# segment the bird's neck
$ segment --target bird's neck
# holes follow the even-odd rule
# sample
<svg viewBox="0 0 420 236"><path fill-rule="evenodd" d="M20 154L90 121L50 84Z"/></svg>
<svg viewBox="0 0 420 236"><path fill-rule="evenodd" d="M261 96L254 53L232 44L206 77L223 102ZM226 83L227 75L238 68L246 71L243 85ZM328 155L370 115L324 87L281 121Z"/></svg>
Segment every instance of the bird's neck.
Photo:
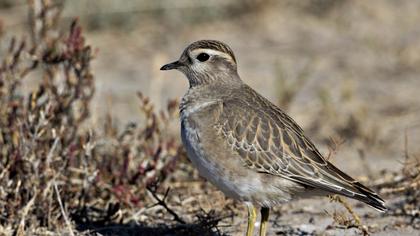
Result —
<svg viewBox="0 0 420 236"><path fill-rule="evenodd" d="M242 83L242 82L239 76L236 71L228 71L220 70L222 71L207 73L202 73L198 74L194 73L191 73L187 75L189 81L190 89L193 89L202 87L206 87L229 86L229 85L234 86L239 84Z"/></svg>
<svg viewBox="0 0 420 236"><path fill-rule="evenodd" d="M206 81L206 83L191 84L190 80L190 87L182 99L180 106L181 111L188 106L192 106L195 104L199 103L217 101L222 99L228 96L235 90L239 88L245 84L238 78L230 78L230 81L220 80Z"/></svg>

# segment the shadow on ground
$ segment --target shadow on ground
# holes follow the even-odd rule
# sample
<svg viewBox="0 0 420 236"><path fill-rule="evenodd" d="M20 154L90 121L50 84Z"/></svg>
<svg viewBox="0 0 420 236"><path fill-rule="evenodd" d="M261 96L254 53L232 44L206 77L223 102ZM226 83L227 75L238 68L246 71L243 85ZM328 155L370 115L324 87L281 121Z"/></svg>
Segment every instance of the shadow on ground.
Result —
<svg viewBox="0 0 420 236"><path fill-rule="evenodd" d="M144 223L133 222L121 223L115 223L119 221L115 217L119 207L117 206L111 206L105 210L94 208L83 207L75 211L71 216L76 225L76 229L81 232L84 232L88 235L104 235L108 236L115 235L120 235L124 236L133 235L147 236L152 235L181 235L220 236L225 235L217 227L218 223L224 218L213 214L199 214L195 217L198 219L191 223L179 219L178 222L164 224L148 225Z"/></svg>
<svg viewBox="0 0 420 236"><path fill-rule="evenodd" d="M94 235L98 233L101 235L105 235L109 236L114 235L123 235L121 236L136 235L146 236L153 235L190 235L213 236L226 235L213 228L208 228L207 226L200 223L185 224L167 225L161 225L153 226L130 224L112 224L106 225L91 223L89 224L84 224L78 225L77 230L84 231L88 231L88 235Z"/></svg>

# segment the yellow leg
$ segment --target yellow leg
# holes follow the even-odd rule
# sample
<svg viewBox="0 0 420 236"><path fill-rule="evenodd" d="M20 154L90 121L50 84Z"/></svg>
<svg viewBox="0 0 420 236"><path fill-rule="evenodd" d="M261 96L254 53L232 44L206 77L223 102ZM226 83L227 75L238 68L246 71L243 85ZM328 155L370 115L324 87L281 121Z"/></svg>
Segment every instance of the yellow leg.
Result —
<svg viewBox="0 0 420 236"><path fill-rule="evenodd" d="M248 213L248 223L246 236L252 236L253 234L255 223L257 215L255 208L251 203L247 203Z"/></svg>
<svg viewBox="0 0 420 236"><path fill-rule="evenodd" d="M268 222L269 214L269 208L262 207L261 210L261 217L260 232L259 236L264 236L266 235L266 231Z"/></svg>

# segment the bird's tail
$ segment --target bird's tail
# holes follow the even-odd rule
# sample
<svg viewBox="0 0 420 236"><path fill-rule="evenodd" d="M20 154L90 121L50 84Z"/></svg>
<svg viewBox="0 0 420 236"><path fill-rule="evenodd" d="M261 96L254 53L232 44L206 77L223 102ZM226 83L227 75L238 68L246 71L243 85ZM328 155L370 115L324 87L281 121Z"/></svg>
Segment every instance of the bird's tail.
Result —
<svg viewBox="0 0 420 236"><path fill-rule="evenodd" d="M354 196L347 196L363 202L381 212L385 212L387 209L385 205L385 203L383 199L373 191L358 182L356 182L352 185L358 190L358 193L355 193Z"/></svg>

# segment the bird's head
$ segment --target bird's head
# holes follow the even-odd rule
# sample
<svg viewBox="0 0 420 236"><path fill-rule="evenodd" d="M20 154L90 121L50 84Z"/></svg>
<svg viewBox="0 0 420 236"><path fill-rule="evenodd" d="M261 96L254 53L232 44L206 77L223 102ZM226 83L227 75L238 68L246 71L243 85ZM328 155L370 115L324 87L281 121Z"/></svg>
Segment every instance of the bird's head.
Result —
<svg viewBox="0 0 420 236"><path fill-rule="evenodd" d="M212 40L200 40L189 45L183 52L179 60L165 65L160 68L162 70L170 70L175 69L184 73L188 79L191 87L212 83L234 81L240 80L237 71L237 66L234 54L230 47L220 41Z"/></svg>

